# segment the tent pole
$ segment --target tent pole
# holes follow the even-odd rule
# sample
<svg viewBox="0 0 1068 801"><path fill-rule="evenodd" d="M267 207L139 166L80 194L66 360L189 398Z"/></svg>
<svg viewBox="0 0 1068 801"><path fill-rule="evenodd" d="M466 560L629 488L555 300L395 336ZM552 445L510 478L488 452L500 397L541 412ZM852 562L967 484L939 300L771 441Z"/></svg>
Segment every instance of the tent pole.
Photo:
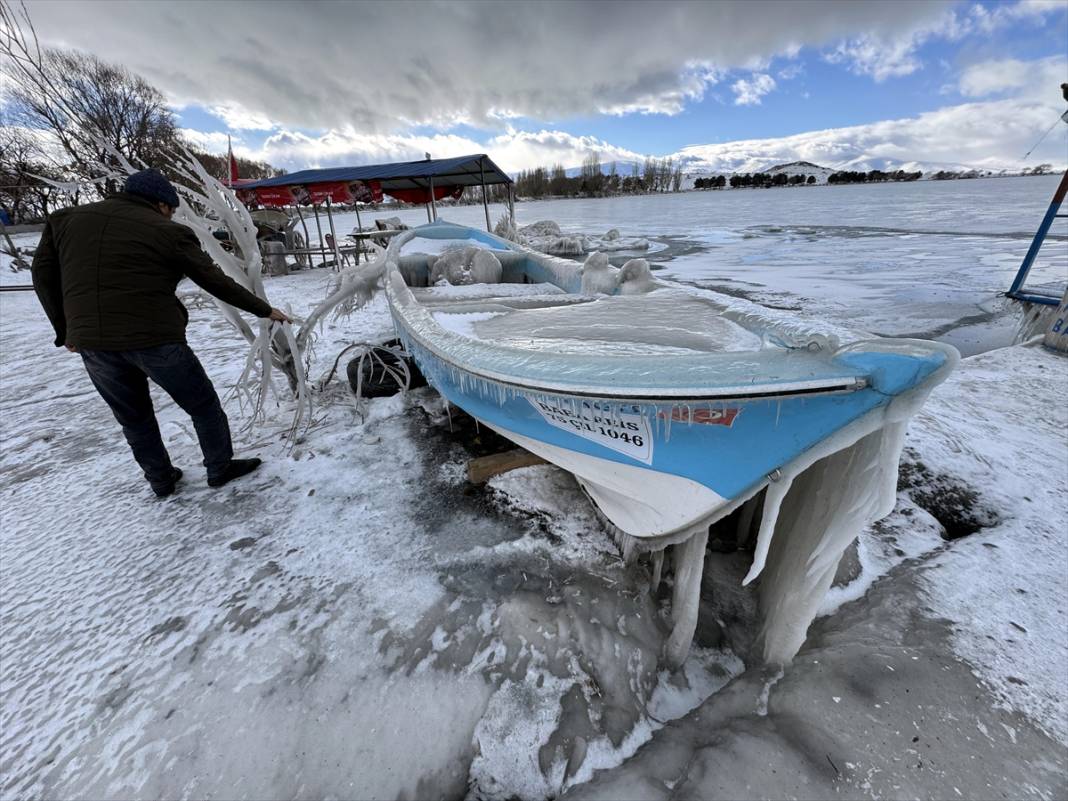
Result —
<svg viewBox="0 0 1068 801"><path fill-rule="evenodd" d="M326 199L326 204L328 220L332 240L335 259L335 263L334 267L335 271L340 271L342 267L339 247L332 215L332 204L331 197L328 195Z"/></svg>
<svg viewBox="0 0 1068 801"><path fill-rule="evenodd" d="M357 232L362 234L362 225L358 208L358 202L354 198L353 205L357 219ZM356 238L357 244L355 259L357 266L360 262L360 248L361 250L363 240L358 237Z"/></svg>
<svg viewBox="0 0 1068 801"><path fill-rule="evenodd" d="M317 204L312 203L312 206L315 216L316 225L319 238L319 247L321 254L321 262L320 266L324 266L326 262L326 253L321 225L319 217L318 208Z"/></svg>
<svg viewBox="0 0 1068 801"><path fill-rule="evenodd" d="M434 188L433 176L430 176L429 182L430 200L431 206L433 210L433 220L436 221L437 219L436 202Z"/></svg>
<svg viewBox="0 0 1068 801"><path fill-rule="evenodd" d="M514 196L513 185L508 183L508 199L510 220L513 227L515 227L515 217Z"/></svg>
<svg viewBox="0 0 1068 801"><path fill-rule="evenodd" d="M485 181L484 166L484 159L480 157L479 162L482 194L486 223L487 231L492 233L489 213L488 209L487 190Z"/></svg>

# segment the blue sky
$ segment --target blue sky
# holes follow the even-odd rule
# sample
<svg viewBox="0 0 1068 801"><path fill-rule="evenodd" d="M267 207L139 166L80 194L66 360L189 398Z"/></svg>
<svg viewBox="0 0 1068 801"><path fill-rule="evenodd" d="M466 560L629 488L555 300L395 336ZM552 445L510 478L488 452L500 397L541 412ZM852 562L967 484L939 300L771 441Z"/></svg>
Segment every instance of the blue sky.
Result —
<svg viewBox="0 0 1068 801"><path fill-rule="evenodd" d="M613 3L485 4L459 0L431 5L401 3L360 5L122 4L114 14L95 14L96 26L78 16L108 4L31 3L44 38L121 61L163 88L191 137L210 150L222 150L229 132L239 153L290 168L393 160L485 150L511 171L557 160L570 167L594 150L605 160L684 154L698 168L729 169L812 152L845 164L940 163L1014 168L1024 141L1048 127L1062 110L1057 83L1068 80L1068 0L985 2L852 3L811 0L783 3ZM417 17L449 46L438 48L402 47L396 31ZM1038 156L1056 161L1065 139L1058 130ZM977 135L984 119L1007 132L1001 141ZM203 36L204 23L216 30L240 30L238 38ZM344 33L358 24L362 35L353 40ZM946 145L938 144L938 127L945 128Z"/></svg>

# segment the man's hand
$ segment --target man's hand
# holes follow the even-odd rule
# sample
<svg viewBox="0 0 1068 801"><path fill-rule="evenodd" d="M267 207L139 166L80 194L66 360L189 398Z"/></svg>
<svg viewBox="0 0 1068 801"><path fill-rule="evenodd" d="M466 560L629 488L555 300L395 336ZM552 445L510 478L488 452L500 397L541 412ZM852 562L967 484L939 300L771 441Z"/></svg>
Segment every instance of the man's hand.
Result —
<svg viewBox="0 0 1068 801"><path fill-rule="evenodd" d="M293 322L284 312L277 308L272 308L268 319L278 322Z"/></svg>
<svg viewBox="0 0 1068 801"><path fill-rule="evenodd" d="M73 353L77 353L78 351L77 347L73 345L69 344L65 344L65 348L70 352Z"/></svg>

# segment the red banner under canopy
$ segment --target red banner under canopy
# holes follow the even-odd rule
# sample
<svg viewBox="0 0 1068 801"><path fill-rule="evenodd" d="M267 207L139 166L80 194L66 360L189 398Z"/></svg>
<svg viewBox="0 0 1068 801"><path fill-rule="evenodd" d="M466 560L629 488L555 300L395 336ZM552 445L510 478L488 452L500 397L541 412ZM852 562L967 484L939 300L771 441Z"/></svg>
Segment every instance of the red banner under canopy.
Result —
<svg viewBox="0 0 1068 801"><path fill-rule="evenodd" d="M255 198L257 203L262 206L283 207L294 203L293 193L290 191L290 187L282 186L276 187L266 187L249 190L255 193Z"/></svg>
<svg viewBox="0 0 1068 801"><path fill-rule="evenodd" d="M415 204L425 204L430 202L430 189L418 188L404 189L389 189L384 192L403 202ZM461 185L455 186L434 186L434 200L441 200L447 197L458 199L462 196L464 189Z"/></svg>

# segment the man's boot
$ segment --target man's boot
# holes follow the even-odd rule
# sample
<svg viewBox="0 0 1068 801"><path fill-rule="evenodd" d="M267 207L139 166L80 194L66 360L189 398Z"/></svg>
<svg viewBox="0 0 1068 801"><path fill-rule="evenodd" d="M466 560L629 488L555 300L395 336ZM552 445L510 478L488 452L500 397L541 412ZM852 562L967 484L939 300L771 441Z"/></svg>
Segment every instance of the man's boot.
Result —
<svg viewBox="0 0 1068 801"><path fill-rule="evenodd" d="M181 470L177 468L172 468L173 472L171 482L160 485L153 485L152 489L158 498L168 497L175 492L177 482L182 478L183 474Z"/></svg>
<svg viewBox="0 0 1068 801"><path fill-rule="evenodd" d="M208 478L208 486L215 488L221 487L231 481L247 474L257 469L261 465L262 460L258 458L252 458L248 459L231 459L227 466L219 475Z"/></svg>

